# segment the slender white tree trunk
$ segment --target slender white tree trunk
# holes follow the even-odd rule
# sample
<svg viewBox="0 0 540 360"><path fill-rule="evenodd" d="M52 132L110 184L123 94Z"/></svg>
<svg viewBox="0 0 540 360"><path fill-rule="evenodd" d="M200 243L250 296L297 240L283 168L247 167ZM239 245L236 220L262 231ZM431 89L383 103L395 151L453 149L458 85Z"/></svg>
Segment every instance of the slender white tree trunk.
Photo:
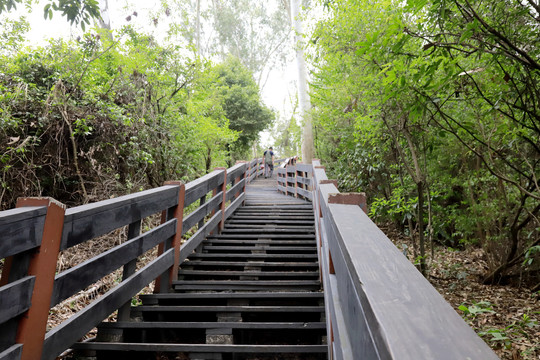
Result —
<svg viewBox="0 0 540 360"><path fill-rule="evenodd" d="M109 13L108 4L108 0L99 0L100 10L101 14L101 18L99 21L99 26L104 29L111 30L110 18Z"/></svg>
<svg viewBox="0 0 540 360"><path fill-rule="evenodd" d="M197 0L196 5L196 47L198 55L201 55L201 38L200 40L201 35L201 31L200 26L201 28L200 19L200 6L201 4L200 0Z"/></svg>
<svg viewBox="0 0 540 360"><path fill-rule="evenodd" d="M99 0L100 9L101 17L98 22L99 27L107 30L107 35L108 39L112 41L113 39L111 28L110 17L109 13L108 0Z"/></svg>
<svg viewBox="0 0 540 360"><path fill-rule="evenodd" d="M300 116L303 122L302 160L305 163L311 164L313 157L313 134L310 111L311 109L311 104L308 91L307 74L303 48L304 44L302 36L303 34L303 29L302 22L299 16L301 4L301 0L292 0L292 14L295 33L295 44L298 79L298 85L299 107Z"/></svg>

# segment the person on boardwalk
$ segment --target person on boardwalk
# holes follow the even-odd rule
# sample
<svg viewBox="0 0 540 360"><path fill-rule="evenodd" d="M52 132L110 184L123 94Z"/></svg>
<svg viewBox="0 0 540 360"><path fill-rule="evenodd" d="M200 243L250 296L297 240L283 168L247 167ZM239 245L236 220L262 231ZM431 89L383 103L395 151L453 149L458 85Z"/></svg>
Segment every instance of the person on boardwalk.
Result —
<svg viewBox="0 0 540 360"><path fill-rule="evenodd" d="M274 158L273 148L271 146L264 152L263 157L265 165L265 178L273 177L272 176L273 172L273 168Z"/></svg>

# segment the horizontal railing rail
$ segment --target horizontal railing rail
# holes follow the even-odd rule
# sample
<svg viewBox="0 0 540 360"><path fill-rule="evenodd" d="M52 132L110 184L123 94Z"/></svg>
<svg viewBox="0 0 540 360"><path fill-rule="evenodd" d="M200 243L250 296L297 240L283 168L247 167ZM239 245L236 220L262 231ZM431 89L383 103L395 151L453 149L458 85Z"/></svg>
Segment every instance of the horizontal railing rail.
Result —
<svg viewBox="0 0 540 360"><path fill-rule="evenodd" d="M325 169L318 160L314 160L312 165L297 164L278 170L278 190L286 194L313 200L319 258L324 289L328 335L329 358L338 359L497 359L496 355L487 345L463 320L377 226L367 217L367 207L365 193L340 193L337 188L337 180L328 180Z"/></svg>
<svg viewBox="0 0 540 360"><path fill-rule="evenodd" d="M263 159L256 159L250 162L240 162L228 169L220 168L190 183L170 182L161 187L95 203L67 209L52 199L26 199L20 201L17 209L0 212L0 259L4 259L0 288L0 360L13 359L54 359L116 310L118 320L127 320L132 298L155 280L154 292L170 292L172 280L177 277L178 266L210 234L223 228L224 221L244 202L246 184L264 173L259 169ZM122 279L118 284L65 321L46 332L49 309L122 268ZM55 274L59 252L108 234L119 229L127 229L126 241L92 257L73 267ZM141 225L145 219L161 213L161 223L141 234ZM157 256L142 267L138 260L144 255L157 247ZM189 208L193 211L184 216L184 211ZM182 242L182 235L189 237Z"/></svg>

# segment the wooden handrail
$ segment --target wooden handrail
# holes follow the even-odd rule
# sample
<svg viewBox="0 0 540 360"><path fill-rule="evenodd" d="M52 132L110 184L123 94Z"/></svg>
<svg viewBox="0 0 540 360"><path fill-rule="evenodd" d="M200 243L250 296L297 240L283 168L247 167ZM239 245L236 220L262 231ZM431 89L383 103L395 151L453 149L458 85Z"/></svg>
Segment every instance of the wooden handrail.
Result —
<svg viewBox="0 0 540 360"><path fill-rule="evenodd" d="M185 185L180 182L169 182L161 187L65 210L64 206L51 199L33 199L21 201L17 209L0 212L0 260L5 258L0 283L0 359L46 360L53 359L117 309L119 318L126 319L132 296L156 279L156 291L169 291L179 265L211 232L221 229L224 221L245 200L245 185L264 173L258 168L263 159L255 159L250 162L239 163L229 169L218 169ZM121 267L123 271L122 281L115 287L70 318L46 333L47 318L50 308ZM58 252L124 227L128 229L128 241L55 275ZM141 234L142 219L162 212L162 224ZM157 246L159 247L157 257L137 272L137 258ZM184 216L185 209L199 199L200 205L188 215ZM193 229L195 234L182 243L182 236Z"/></svg>
<svg viewBox="0 0 540 360"><path fill-rule="evenodd" d="M487 345L461 318L411 263L367 216L366 196L362 193L343 194L338 191L336 181L328 179L324 168L316 158L311 165L297 164L278 171L278 189L284 193L313 201L316 224L316 232L325 298L328 335L329 357L339 359L498 359L496 355Z"/></svg>

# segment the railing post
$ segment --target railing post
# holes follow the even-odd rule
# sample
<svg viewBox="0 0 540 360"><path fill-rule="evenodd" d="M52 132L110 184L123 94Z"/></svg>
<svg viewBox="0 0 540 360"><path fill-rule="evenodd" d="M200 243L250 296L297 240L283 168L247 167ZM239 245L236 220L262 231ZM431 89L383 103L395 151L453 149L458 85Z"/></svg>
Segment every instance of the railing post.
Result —
<svg viewBox="0 0 540 360"><path fill-rule="evenodd" d="M246 190L247 178L247 165L246 165L244 169L243 180L244 178L244 185L242 191L244 194ZM242 176L238 176L240 177L236 178L233 185L235 185L242 180ZM243 160L239 160L235 162L237 163L235 164L246 164L249 162ZM240 192L235 195L235 199L239 197L240 196Z"/></svg>
<svg viewBox="0 0 540 360"><path fill-rule="evenodd" d="M161 224L173 218L177 218L177 224L175 236L172 240L171 247L174 248L174 263L168 274L165 276L161 276L156 279L155 284L154 293L167 292L170 290L173 281L177 278L178 274L179 260L182 235L183 216L185 196L185 186L183 182L179 181L168 181L163 185L174 185L179 187L178 199L177 205L167 210L163 211L162 215ZM166 250L166 244L162 243L158 247L158 257Z"/></svg>
<svg viewBox="0 0 540 360"><path fill-rule="evenodd" d="M359 205L361 208L366 214L368 213L367 208L366 194L362 192L363 193L337 193L329 194L328 203L332 204Z"/></svg>
<svg viewBox="0 0 540 360"><path fill-rule="evenodd" d="M333 184L336 188L338 187L338 183L336 179L328 179L324 180L321 180L319 184L323 185L324 184Z"/></svg>
<svg viewBox="0 0 540 360"><path fill-rule="evenodd" d="M64 218L66 206L51 198L22 198L17 201L17 207L40 206L47 206L47 212L44 225L41 245L31 258L28 270L28 276L35 276L35 280L30 308L27 313L22 315L18 328L16 342L23 344L21 360L33 360L41 358L52 296L57 261L61 242L64 223Z"/></svg>
<svg viewBox="0 0 540 360"><path fill-rule="evenodd" d="M223 170L224 174L224 178L221 190L223 196L222 201L220 207L220 209L222 213L222 218L218 226L219 232L224 229L225 215L226 204L227 186L227 169L223 167L219 167L214 169L215 170Z"/></svg>

